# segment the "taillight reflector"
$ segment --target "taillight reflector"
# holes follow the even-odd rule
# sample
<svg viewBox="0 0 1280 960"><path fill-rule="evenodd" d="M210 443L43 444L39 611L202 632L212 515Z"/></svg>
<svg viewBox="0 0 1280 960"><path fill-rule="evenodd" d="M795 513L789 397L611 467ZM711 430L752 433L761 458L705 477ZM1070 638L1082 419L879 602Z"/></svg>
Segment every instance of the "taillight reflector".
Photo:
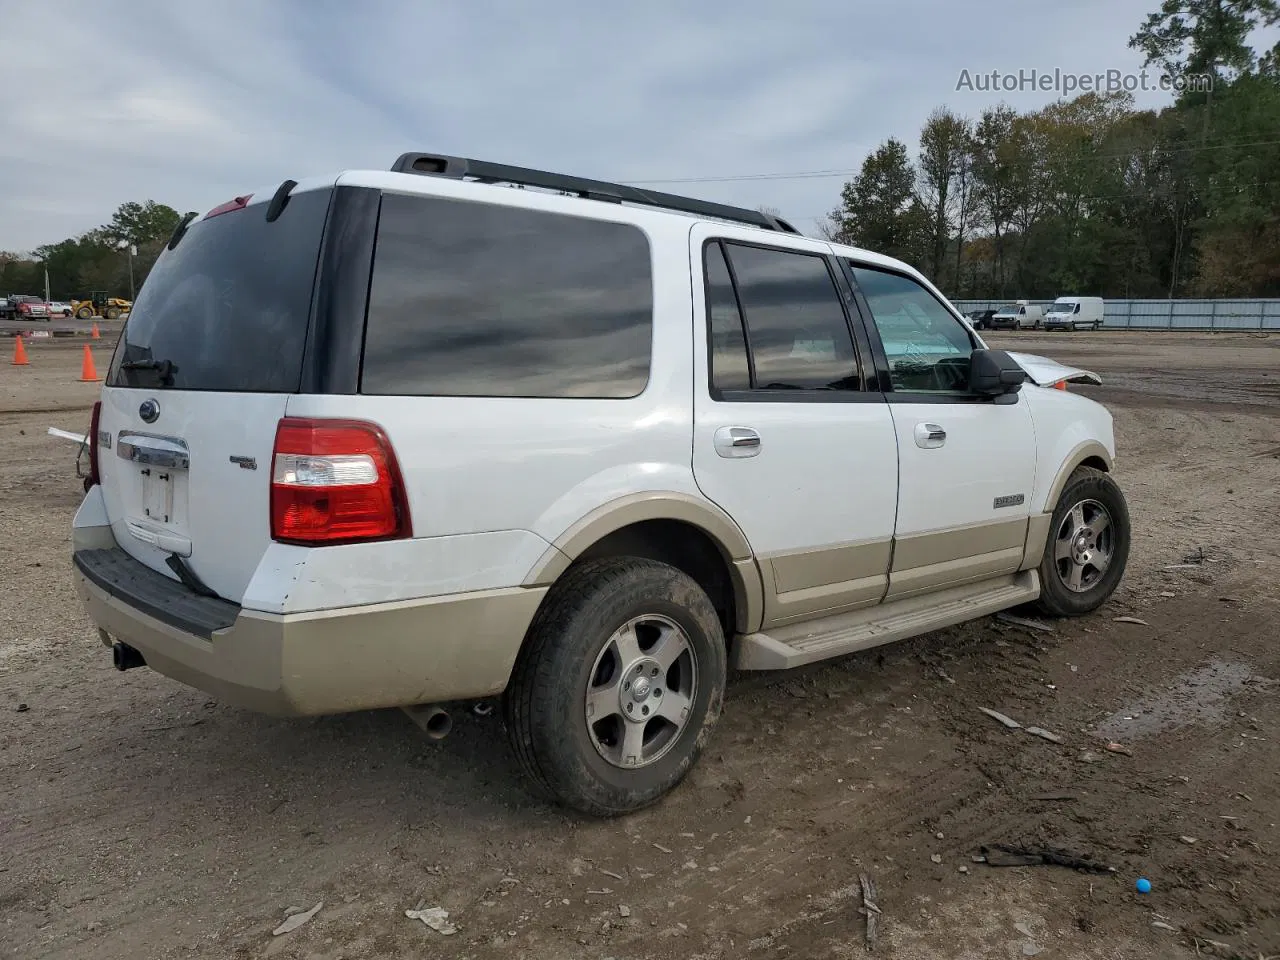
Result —
<svg viewBox="0 0 1280 960"><path fill-rule="evenodd" d="M93 486L100 484L101 480L99 466L99 441L98 437L100 425L101 401L93 403L89 432L86 439L89 455L89 474L87 478L86 491Z"/></svg>
<svg viewBox="0 0 1280 960"><path fill-rule="evenodd" d="M1061 380L1054 384L1054 388L1060 390L1065 391L1068 389L1067 385L1067 381Z"/></svg>
<svg viewBox="0 0 1280 960"><path fill-rule="evenodd" d="M379 426L364 421L300 418L283 418L278 425L272 462L271 523L273 540L309 546L405 538L411 536L411 526L403 482L391 443Z"/></svg>

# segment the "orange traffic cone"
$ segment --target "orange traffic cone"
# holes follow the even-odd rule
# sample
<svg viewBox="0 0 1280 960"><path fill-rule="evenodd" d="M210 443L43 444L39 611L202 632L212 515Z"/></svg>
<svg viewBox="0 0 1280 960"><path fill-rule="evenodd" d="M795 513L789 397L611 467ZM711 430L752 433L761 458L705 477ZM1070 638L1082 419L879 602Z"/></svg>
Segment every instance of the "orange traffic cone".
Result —
<svg viewBox="0 0 1280 960"><path fill-rule="evenodd" d="M80 382L95 382L100 379L96 372L92 355L88 345L84 345L83 351L82 368Z"/></svg>
<svg viewBox="0 0 1280 960"><path fill-rule="evenodd" d="M91 339L95 340L100 339L100 334L98 325L95 320L92 326L91 333Z"/></svg>
<svg viewBox="0 0 1280 960"><path fill-rule="evenodd" d="M16 339L13 359L11 365L30 365L21 335L17 335Z"/></svg>

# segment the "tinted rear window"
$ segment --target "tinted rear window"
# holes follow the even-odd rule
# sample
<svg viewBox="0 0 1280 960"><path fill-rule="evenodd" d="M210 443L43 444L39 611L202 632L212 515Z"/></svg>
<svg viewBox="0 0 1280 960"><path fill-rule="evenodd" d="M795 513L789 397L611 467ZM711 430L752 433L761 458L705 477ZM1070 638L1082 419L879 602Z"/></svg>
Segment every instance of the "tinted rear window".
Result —
<svg viewBox="0 0 1280 960"><path fill-rule="evenodd" d="M496 205L386 194L383 199L369 304L361 388L365 394L467 396L625 398L641 394L649 376L653 299L648 237L634 226Z"/></svg>
<svg viewBox="0 0 1280 960"><path fill-rule="evenodd" d="M108 385L232 392L295 392L299 387L317 263L331 191L302 192L292 197L277 221L267 223L263 204L193 222L175 249L164 251L146 280L129 317L108 377ZM170 362L168 370L148 369L147 361ZM128 370L130 361L143 367Z"/></svg>

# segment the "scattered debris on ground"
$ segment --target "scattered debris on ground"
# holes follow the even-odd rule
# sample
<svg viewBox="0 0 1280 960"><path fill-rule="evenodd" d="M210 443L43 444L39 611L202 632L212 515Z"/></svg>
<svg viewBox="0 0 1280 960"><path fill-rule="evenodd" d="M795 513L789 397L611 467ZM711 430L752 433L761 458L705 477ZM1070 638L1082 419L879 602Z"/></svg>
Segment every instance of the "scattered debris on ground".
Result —
<svg viewBox="0 0 1280 960"><path fill-rule="evenodd" d="M310 921L323 908L323 900L308 910L301 908L291 908L287 913L286 919L276 928L272 932L273 936L278 936L290 933L298 929Z"/></svg>
<svg viewBox="0 0 1280 960"><path fill-rule="evenodd" d="M1116 868L1099 863L1081 855L1048 847L1032 847L1006 844L995 844L979 848L986 863L993 867L1012 867L1046 865L1060 866L1095 873L1116 873Z"/></svg>
<svg viewBox="0 0 1280 960"><path fill-rule="evenodd" d="M862 896L862 906L861 911L866 917L865 934L865 941L868 950L873 950L876 945L878 933L878 918L883 914L877 902L876 882L866 874L861 874L859 880Z"/></svg>
<svg viewBox="0 0 1280 960"><path fill-rule="evenodd" d="M412 920L419 920L433 930L443 935L448 936L455 934L458 928L453 923L449 922L449 912L443 908L437 907L423 908L419 905L419 908L405 911L405 916Z"/></svg>

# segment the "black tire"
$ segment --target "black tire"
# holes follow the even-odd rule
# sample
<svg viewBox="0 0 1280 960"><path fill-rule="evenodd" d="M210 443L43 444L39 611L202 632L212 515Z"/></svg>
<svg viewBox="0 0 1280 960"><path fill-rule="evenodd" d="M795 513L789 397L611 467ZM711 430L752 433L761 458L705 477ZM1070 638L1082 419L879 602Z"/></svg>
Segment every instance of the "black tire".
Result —
<svg viewBox="0 0 1280 960"><path fill-rule="evenodd" d="M109 307L104 310L104 318L113 321L119 318L120 314L120 310L115 307Z"/></svg>
<svg viewBox="0 0 1280 960"><path fill-rule="evenodd" d="M721 712L726 672L726 644L720 621L710 599L694 580L672 566L645 559L612 558L587 561L569 571L555 584L532 623L503 702L512 749L530 782L541 792L575 810L596 816L609 817L636 811L655 802L679 784L696 762ZM666 751L649 764L630 769L613 765L599 753L587 724L585 698L597 660L615 631L632 619L653 614L671 620L683 630L696 663L696 685L687 719Z"/></svg>
<svg viewBox="0 0 1280 960"><path fill-rule="evenodd" d="M1055 507L1039 571L1041 582L1041 595L1038 603L1042 611L1051 616L1070 617L1082 616L1095 610L1109 599L1123 578L1131 545L1130 517L1123 492L1110 475L1094 468L1080 466L1069 478ZM1077 591L1070 588L1064 580L1059 561L1055 559L1057 543L1070 526L1069 517L1075 506L1089 503L1101 505L1109 516L1112 537L1109 563L1104 573L1085 589Z"/></svg>
<svg viewBox="0 0 1280 960"><path fill-rule="evenodd" d="M76 315L78 319L89 319L94 315L91 309L87 307L82 307L77 310Z"/></svg>

